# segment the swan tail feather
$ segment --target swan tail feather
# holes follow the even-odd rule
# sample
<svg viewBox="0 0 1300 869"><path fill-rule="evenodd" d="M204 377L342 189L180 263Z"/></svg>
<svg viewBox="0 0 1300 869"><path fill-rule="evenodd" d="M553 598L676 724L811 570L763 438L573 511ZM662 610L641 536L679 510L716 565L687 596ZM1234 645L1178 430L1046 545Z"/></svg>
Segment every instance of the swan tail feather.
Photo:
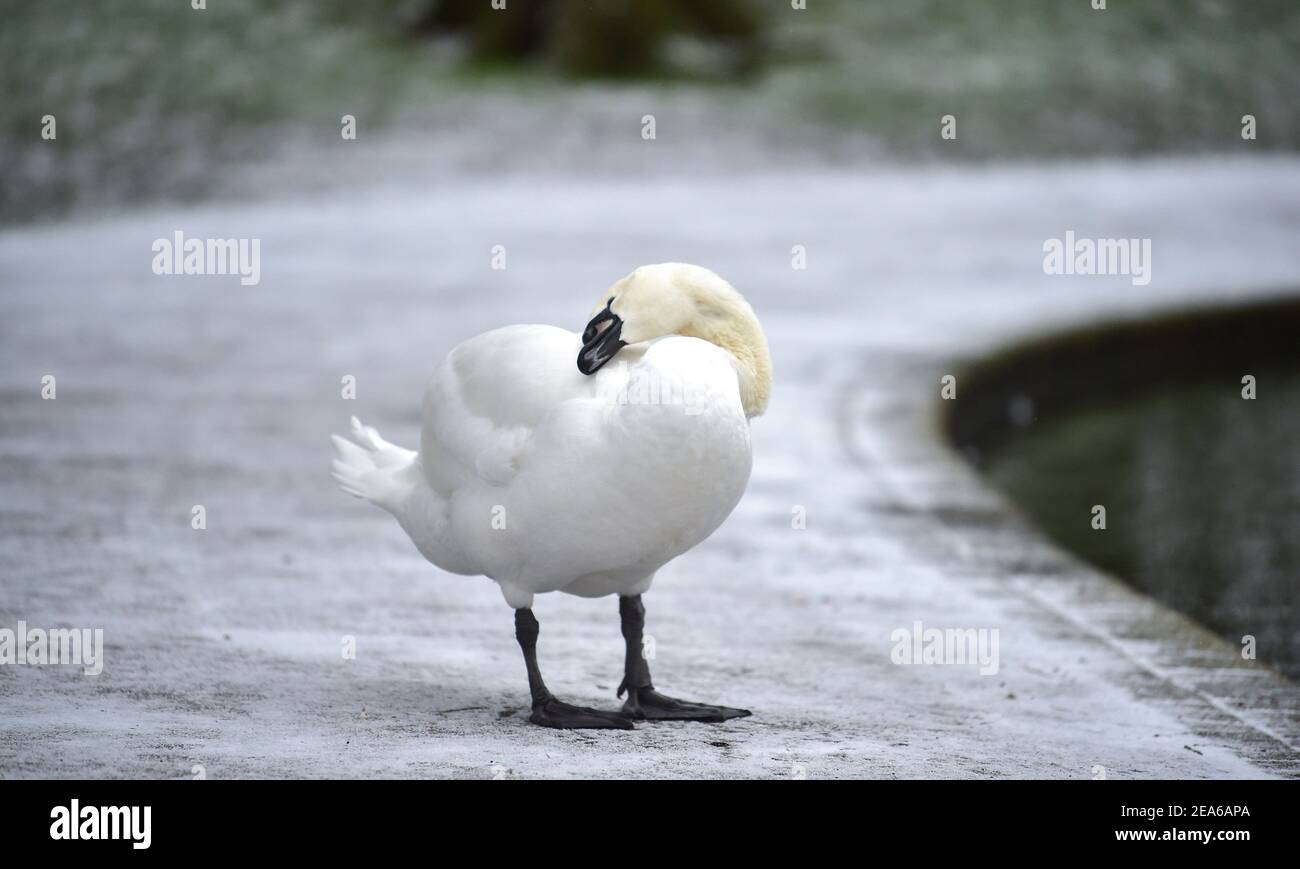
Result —
<svg viewBox="0 0 1300 869"><path fill-rule="evenodd" d="M355 415L351 420L351 441L339 435L331 435L337 456L332 463L332 475L344 492L371 502L395 514L412 487L417 453L394 445L384 440L374 428L363 425Z"/></svg>

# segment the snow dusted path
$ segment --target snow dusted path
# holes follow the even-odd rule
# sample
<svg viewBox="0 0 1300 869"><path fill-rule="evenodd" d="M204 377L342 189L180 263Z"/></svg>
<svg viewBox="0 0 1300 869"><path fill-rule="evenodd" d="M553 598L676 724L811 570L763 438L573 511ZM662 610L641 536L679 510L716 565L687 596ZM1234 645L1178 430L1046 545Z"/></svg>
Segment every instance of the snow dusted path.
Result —
<svg viewBox="0 0 1300 869"><path fill-rule="evenodd" d="M134 212L118 220L9 231L0 236L0 625L103 627L108 661L98 678L63 667L0 666L0 776L187 777L200 764L209 778L272 776L652 777L1065 777L1246 777L1300 774L1300 688L1032 535L939 441L933 427L941 373L1012 338L1095 318L1300 288L1300 160L1178 161L1030 169L760 170L703 178L661 173L641 180L492 177L329 192L308 203ZM338 492L329 476L329 438L355 412L394 442L415 447L423 377L456 341L506 322L546 322L580 329L597 292L638 264L673 259L710 265L746 292L766 326L777 371L771 412L755 422L755 469L749 492L731 520L703 546L664 569L646 599L657 686L674 695L753 708L755 717L722 725L640 725L635 733L552 732L526 724L527 690L509 611L491 582L444 575L420 559L391 518ZM612 707L623 655L614 599L538 598L541 664L553 691L570 701ZM243 288L234 277L154 277L150 243L180 230L190 236L261 238L262 284ZM1081 237L1152 237L1155 279L1045 277L1041 243L1072 228ZM981 677L974 666L894 666L890 633L920 620L928 627L999 629L1000 672ZM57 375L57 401L40 400L41 375ZM343 375L357 376L357 401L339 399ZM206 506L208 530L190 529L192 505ZM507 247L508 269L488 268L495 244ZM790 269L794 244L807 246L808 269ZM356 637L356 660L340 655L343 636ZM795 506L806 508L807 529L790 527Z"/></svg>

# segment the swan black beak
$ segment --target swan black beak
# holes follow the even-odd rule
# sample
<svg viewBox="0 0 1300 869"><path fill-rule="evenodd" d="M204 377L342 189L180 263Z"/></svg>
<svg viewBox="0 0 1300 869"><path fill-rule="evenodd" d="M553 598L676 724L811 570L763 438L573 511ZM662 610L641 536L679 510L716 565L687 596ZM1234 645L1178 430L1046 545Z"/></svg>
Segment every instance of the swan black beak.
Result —
<svg viewBox="0 0 1300 869"><path fill-rule="evenodd" d="M583 346L577 358L577 367L582 374L591 375L595 373L611 359L627 343L620 339L623 322L611 309L613 298L611 297L605 308L588 323L582 336Z"/></svg>

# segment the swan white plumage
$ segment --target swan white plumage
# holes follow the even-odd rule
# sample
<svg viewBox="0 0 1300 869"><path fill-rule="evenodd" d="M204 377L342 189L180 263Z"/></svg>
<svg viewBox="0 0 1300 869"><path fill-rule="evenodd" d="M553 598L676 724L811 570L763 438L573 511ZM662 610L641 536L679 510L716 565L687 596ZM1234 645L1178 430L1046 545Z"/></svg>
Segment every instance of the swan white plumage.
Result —
<svg viewBox="0 0 1300 869"><path fill-rule="evenodd" d="M631 727L630 719L726 720L748 711L676 700L655 692L640 648L644 609L640 599L661 566L706 539L729 516L745 489L751 466L749 419L765 410L772 379L766 339L752 309L731 285L706 268L670 262L639 268L603 293L582 336L550 325L515 325L490 331L456 346L434 373L425 394L419 452L393 446L353 417L352 442L335 435L334 475L343 490L390 511L427 560L452 573L487 576L497 582L507 603L516 610L516 633L524 652L533 699L532 722L555 727ZM629 697L619 714L571 706L555 699L544 686L536 662L537 623L531 612L534 594L553 591L592 597L617 594L627 648L624 684Z"/></svg>

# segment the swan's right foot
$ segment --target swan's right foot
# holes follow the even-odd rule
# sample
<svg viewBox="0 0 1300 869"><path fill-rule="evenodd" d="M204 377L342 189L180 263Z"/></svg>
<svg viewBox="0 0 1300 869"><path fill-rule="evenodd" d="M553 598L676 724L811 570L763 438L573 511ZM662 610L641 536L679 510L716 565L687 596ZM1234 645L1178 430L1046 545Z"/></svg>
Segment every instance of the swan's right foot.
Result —
<svg viewBox="0 0 1300 869"><path fill-rule="evenodd" d="M628 699L622 709L625 714L636 720L661 721L694 721L717 723L736 718L751 716L751 712L746 709L712 705L680 700L660 694L651 687L628 689Z"/></svg>
<svg viewBox="0 0 1300 869"><path fill-rule="evenodd" d="M751 715L750 710L684 701L661 694L654 690L643 648L643 634L645 610L640 595L619 597L621 628L626 643L625 676L617 691L620 698L626 690L629 697L621 711L624 715L634 720L719 722Z"/></svg>
<svg viewBox="0 0 1300 869"><path fill-rule="evenodd" d="M539 703L535 703L529 721L534 724L559 729L635 729L632 720L618 713L575 706L551 697Z"/></svg>

